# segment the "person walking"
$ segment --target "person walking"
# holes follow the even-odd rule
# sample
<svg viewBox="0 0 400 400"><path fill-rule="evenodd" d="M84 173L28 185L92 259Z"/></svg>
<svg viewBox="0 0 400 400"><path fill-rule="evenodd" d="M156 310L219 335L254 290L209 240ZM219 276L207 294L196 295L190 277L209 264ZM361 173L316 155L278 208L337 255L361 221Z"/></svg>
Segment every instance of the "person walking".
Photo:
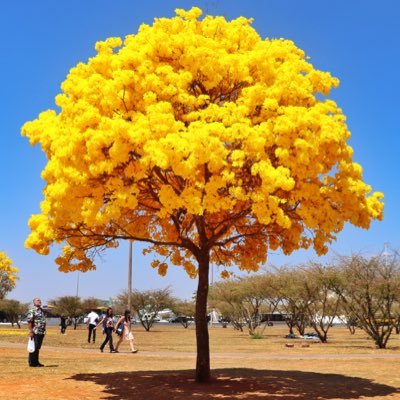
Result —
<svg viewBox="0 0 400 400"><path fill-rule="evenodd" d="M95 343L96 337L96 328L97 324L99 321L99 317L97 313L93 310L87 315L88 340L88 343L90 343L92 337L92 342Z"/></svg>
<svg viewBox="0 0 400 400"><path fill-rule="evenodd" d="M67 325L67 319L66 317L62 315L60 318L60 333L62 334L66 334L65 331L66 333Z"/></svg>
<svg viewBox="0 0 400 400"><path fill-rule="evenodd" d="M106 336L105 340L104 341L100 347L100 351L103 352L105 347L107 343L109 343L110 353L115 353L115 350L113 344L113 339L112 334L114 330L114 326L113 311L111 307L109 307L106 311L106 315L100 320L96 327L96 329L99 325L104 323L104 332Z"/></svg>
<svg viewBox="0 0 400 400"><path fill-rule="evenodd" d="M35 346L35 351L29 354L28 363L30 367L43 367L44 365L40 363L39 358L39 354L44 338L46 331L46 319L44 311L41 305L41 299L36 297L33 301L34 307L29 310L27 315L27 319L29 332L29 337L34 340Z"/></svg>
<svg viewBox="0 0 400 400"><path fill-rule="evenodd" d="M132 353L137 353L138 351L134 346L134 338L131 329L131 314L129 310L125 310L124 316L121 317L118 321L116 327L117 325L117 333L119 329L119 326L123 326L120 336L119 340L115 348L115 352L119 353L118 352L119 347L123 340L125 340L129 341L130 348Z"/></svg>

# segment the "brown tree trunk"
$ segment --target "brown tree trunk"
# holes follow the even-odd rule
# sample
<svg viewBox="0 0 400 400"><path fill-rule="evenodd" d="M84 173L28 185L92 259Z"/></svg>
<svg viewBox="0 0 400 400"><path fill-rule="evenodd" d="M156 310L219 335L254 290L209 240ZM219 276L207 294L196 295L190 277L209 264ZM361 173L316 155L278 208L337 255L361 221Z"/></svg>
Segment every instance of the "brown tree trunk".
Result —
<svg viewBox="0 0 400 400"><path fill-rule="evenodd" d="M355 333L356 328L355 325L351 324L347 324L347 327L351 334L352 335L356 334Z"/></svg>
<svg viewBox="0 0 400 400"><path fill-rule="evenodd" d="M207 309L207 301L209 285L209 256L208 252L205 254L201 254L201 258L198 260L199 264L198 285L196 299L196 313L195 318L196 332L197 350L196 373L196 382L209 382L211 377L210 370L209 334L208 332Z"/></svg>

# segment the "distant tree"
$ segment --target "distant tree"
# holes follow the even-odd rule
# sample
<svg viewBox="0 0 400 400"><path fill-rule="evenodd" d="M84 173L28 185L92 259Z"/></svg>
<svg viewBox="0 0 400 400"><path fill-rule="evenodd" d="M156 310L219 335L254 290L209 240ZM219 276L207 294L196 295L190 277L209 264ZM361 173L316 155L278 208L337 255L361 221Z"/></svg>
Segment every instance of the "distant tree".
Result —
<svg viewBox="0 0 400 400"><path fill-rule="evenodd" d="M282 300L280 292L277 286L277 278L276 274L271 271L268 271L262 274L257 275L259 290L263 293L265 300L263 310L267 315L261 317L267 322L269 322L269 315L271 315L278 311Z"/></svg>
<svg viewBox="0 0 400 400"><path fill-rule="evenodd" d="M81 302L81 308L84 313L88 313L92 310L96 310L97 309L101 306L101 303L99 299L92 297L88 297L90 298L83 299Z"/></svg>
<svg viewBox="0 0 400 400"><path fill-rule="evenodd" d="M301 336L305 333L305 329L308 323L308 312L307 307L309 300L303 281L304 275L298 268L282 267L275 271L276 280L275 278L276 291L278 291L281 302L279 306L282 312L286 314L286 318L285 321L289 328L289 332L293 334L295 328Z"/></svg>
<svg viewBox="0 0 400 400"><path fill-rule="evenodd" d="M192 321L192 319L187 318L190 317L194 317L195 313L195 302L192 300L176 300L172 306L171 308L174 313L177 317L180 317L180 322L183 326L184 328L188 328L188 327Z"/></svg>
<svg viewBox="0 0 400 400"><path fill-rule="evenodd" d="M303 275L300 282L304 285L305 291L300 291L306 295L304 304L307 311L309 325L315 330L321 342L326 343L328 339L328 332L332 325L334 320L337 316L340 305L340 297L332 289L332 280L336 276L332 268L314 262L310 262L305 265L299 267Z"/></svg>
<svg viewBox="0 0 400 400"><path fill-rule="evenodd" d="M236 285L236 281L231 279L222 280L213 284L210 288L209 293L209 306L217 309L223 319L232 324L235 329L243 332L243 327L247 324L243 318L243 315L238 298Z"/></svg>
<svg viewBox="0 0 400 400"><path fill-rule="evenodd" d="M135 290L132 294L132 306L142 325L146 331L150 331L158 316L158 313L164 309L168 308L172 309L176 299L171 294L171 290L169 287L165 289L141 291ZM127 292L125 291L117 296L117 302L124 305L127 304Z"/></svg>
<svg viewBox="0 0 400 400"><path fill-rule="evenodd" d="M79 297L75 296L61 296L48 302L54 306L54 312L61 316L64 316L71 319L73 321L74 329L76 329L79 319L82 315L83 311L81 301Z"/></svg>
<svg viewBox="0 0 400 400"><path fill-rule="evenodd" d="M20 329L20 320L22 316L27 312L28 308L28 304L23 304L16 300L8 299L0 299L0 314L1 318L4 318L14 326L15 323Z"/></svg>
<svg viewBox="0 0 400 400"><path fill-rule="evenodd" d="M336 261L337 278L334 282L333 288L342 301L347 313L355 318L359 327L365 331L372 339L378 348L385 348L398 319L397 305L400 300L400 263L397 255L389 257L381 255L369 258L357 254L350 257L341 257Z"/></svg>
<svg viewBox="0 0 400 400"><path fill-rule="evenodd" d="M394 324L395 333L398 334L400 333L400 300L397 300L394 306L394 313L396 317L395 326Z"/></svg>
<svg viewBox="0 0 400 400"><path fill-rule="evenodd" d="M344 308L341 301L339 307L338 311L339 317L343 324L345 324L351 335L354 335L358 326L357 319L357 317L353 314L351 312L348 307Z"/></svg>
<svg viewBox="0 0 400 400"><path fill-rule="evenodd" d="M236 279L232 279L218 282L211 287L210 292L210 300L219 310L226 317L239 329L246 324L250 335L254 335L259 327L265 325L262 316L263 311L269 311L268 303L269 295L265 283L267 277L260 275L255 275L257 276Z"/></svg>
<svg viewBox="0 0 400 400"><path fill-rule="evenodd" d="M5 252L0 251L0 299L3 299L6 295L8 293L15 287L16 281L18 278L17 274L18 272L18 268L14 266L11 260Z"/></svg>

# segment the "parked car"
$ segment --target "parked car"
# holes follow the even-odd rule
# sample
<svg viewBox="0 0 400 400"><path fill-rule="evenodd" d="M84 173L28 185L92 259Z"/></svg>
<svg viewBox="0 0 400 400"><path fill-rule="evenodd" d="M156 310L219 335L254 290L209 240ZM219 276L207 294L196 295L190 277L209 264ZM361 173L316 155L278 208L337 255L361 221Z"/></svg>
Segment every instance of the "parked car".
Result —
<svg viewBox="0 0 400 400"><path fill-rule="evenodd" d="M303 335L303 339L314 340L319 340L318 334L314 332L308 332Z"/></svg>
<svg viewBox="0 0 400 400"><path fill-rule="evenodd" d="M194 319L193 317L179 316L175 316L177 317L173 317L168 320L169 323L184 323L194 321Z"/></svg>
<svg viewBox="0 0 400 400"><path fill-rule="evenodd" d="M290 339L296 339L301 338L301 337L293 333L290 333L286 335L285 338Z"/></svg>
<svg viewBox="0 0 400 400"><path fill-rule="evenodd" d="M153 314L143 314L141 319L143 320L147 320L147 321L151 319L153 319L154 322L160 322L161 320L161 318L160 317L156 315L157 316L153 316Z"/></svg>

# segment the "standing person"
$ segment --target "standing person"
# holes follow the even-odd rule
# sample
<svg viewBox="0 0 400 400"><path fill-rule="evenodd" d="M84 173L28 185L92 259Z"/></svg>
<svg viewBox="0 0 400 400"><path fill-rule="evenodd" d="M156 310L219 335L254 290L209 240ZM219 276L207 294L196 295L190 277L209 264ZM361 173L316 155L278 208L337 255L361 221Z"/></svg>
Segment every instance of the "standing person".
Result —
<svg viewBox="0 0 400 400"><path fill-rule="evenodd" d="M29 337L33 339L35 344L35 351L29 354L28 362L30 367L43 367L39 360L39 353L46 331L46 318L43 310L41 306L41 298L34 298L33 303L34 307L29 310L27 316L28 325L29 333Z"/></svg>
<svg viewBox="0 0 400 400"><path fill-rule="evenodd" d="M60 318L60 330L61 334L65 334L67 327L67 319L66 317L62 315Z"/></svg>
<svg viewBox="0 0 400 400"><path fill-rule="evenodd" d="M92 336L92 340L94 344L95 343L96 335L96 327L99 320L99 317L97 313L93 310L87 315L88 340L88 342L89 344Z"/></svg>
<svg viewBox="0 0 400 400"><path fill-rule="evenodd" d="M103 352L104 348L105 347L107 343L109 343L110 353L115 353L115 350L113 346L113 341L112 334L114 330L114 326L113 311L111 307L110 307L106 310L106 314L103 318L97 325L96 327L104 323L104 333L106 334L106 338L100 347L100 351Z"/></svg>
<svg viewBox="0 0 400 400"><path fill-rule="evenodd" d="M118 321L116 326L118 328L120 324L123 324L123 330L117 343L115 350L118 354L118 349L121 343L124 339L128 341L130 346L131 350L132 353L136 353L139 351L138 350L134 348L134 342L133 344L134 339L133 335L131 331L131 314L129 310L125 310L124 316L121 317Z"/></svg>

